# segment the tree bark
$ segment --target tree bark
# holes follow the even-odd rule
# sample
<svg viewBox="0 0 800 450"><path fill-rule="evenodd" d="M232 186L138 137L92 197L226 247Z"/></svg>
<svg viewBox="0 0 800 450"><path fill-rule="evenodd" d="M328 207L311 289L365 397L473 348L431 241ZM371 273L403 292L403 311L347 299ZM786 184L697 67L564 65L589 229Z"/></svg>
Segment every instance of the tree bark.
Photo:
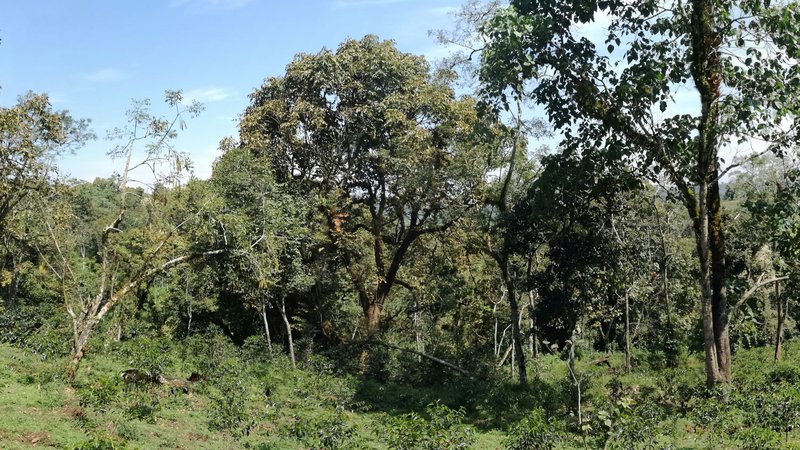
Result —
<svg viewBox="0 0 800 450"><path fill-rule="evenodd" d="M698 134L694 141L697 167L699 208L695 212L690 198L685 200L694 223L701 269L701 290L703 299L703 323L705 347L707 384L709 388L731 382L731 359L728 324L728 307L725 286L725 274L726 270L723 229L718 177L718 147L717 130L719 114L718 100L721 95L722 65L719 50L721 40L718 31L714 29L714 2L710 0L692 0L691 31L691 74L700 98L700 115L698 125Z"/></svg>
<svg viewBox="0 0 800 450"><path fill-rule="evenodd" d="M538 358L538 340L535 319L535 304L533 295L533 291L529 290L528 292L529 302L529 321L530 343L530 349L531 357L535 359Z"/></svg>
<svg viewBox="0 0 800 450"><path fill-rule="evenodd" d="M786 296L786 300L781 299L780 282L775 282L775 295L778 315L777 320L776 341L774 355L774 361L780 361L782 354L783 333L785 320L788 310L788 296Z"/></svg>
<svg viewBox="0 0 800 450"><path fill-rule="evenodd" d="M624 300L625 304L624 306L625 310L625 358L626 372L630 373L631 369L631 344L630 327L629 304L629 293L626 291Z"/></svg>
<svg viewBox="0 0 800 450"><path fill-rule="evenodd" d="M505 282L509 300L509 312L512 331L513 354L516 356L515 361L518 368L518 378L521 385L527 384L527 374L525 358L523 351L523 340L520 328L520 318L515 281L511 272L512 268L507 253L501 259L501 273Z"/></svg>
<svg viewBox="0 0 800 450"><path fill-rule="evenodd" d="M96 322L86 317L81 318L73 321L73 329L74 333L73 340L73 351L70 357L67 368L66 375L68 381L73 381L82 360L86 352L90 334Z"/></svg>
<svg viewBox="0 0 800 450"><path fill-rule="evenodd" d="M6 301L6 309L10 310L15 308L16 304L16 300L18 295L18 291L20 278L19 273L19 267L18 260L12 252L12 265L13 265L11 277L11 281L9 289L9 295Z"/></svg>
<svg viewBox="0 0 800 450"><path fill-rule="evenodd" d="M268 349L271 355L273 352L270 330L267 318L266 309L267 305L265 301L262 304L262 308L261 312L264 325L265 333L266 340L268 345Z"/></svg>
<svg viewBox="0 0 800 450"><path fill-rule="evenodd" d="M707 385L709 389L723 381L719 371L718 352L714 329L714 313L712 293L711 270L711 259L708 236L708 217L706 205L707 199L707 183L701 183L699 187L699 210L695 219L695 230L700 266L700 278L703 331Z"/></svg>
<svg viewBox="0 0 800 450"><path fill-rule="evenodd" d="M282 298L281 301L280 313L284 323L285 329L287 336L289 353L293 368L296 368L296 362L293 341L292 330L291 325L288 319L285 308L285 299Z"/></svg>
<svg viewBox="0 0 800 450"><path fill-rule="evenodd" d="M729 309L726 286L726 260L719 184L715 178L710 187L709 212L709 230L711 257L712 304L714 320L715 343L717 348L718 364L721 382L726 383L731 383L731 355L729 331ZM714 172L715 177L717 171L715 167Z"/></svg>

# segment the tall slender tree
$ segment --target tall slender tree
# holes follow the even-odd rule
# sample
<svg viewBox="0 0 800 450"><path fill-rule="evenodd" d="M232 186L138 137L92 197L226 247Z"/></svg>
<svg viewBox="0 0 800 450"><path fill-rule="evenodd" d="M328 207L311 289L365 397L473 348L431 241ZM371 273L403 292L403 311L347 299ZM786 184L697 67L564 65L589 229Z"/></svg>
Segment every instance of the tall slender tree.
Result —
<svg viewBox="0 0 800 450"><path fill-rule="evenodd" d="M607 153L640 168L643 177L654 179L659 172L665 172L684 205L693 224L699 265L707 381L710 386L731 381L731 368L723 213L720 197L720 179L727 173L721 153L724 148L758 139L768 143L764 151L784 152L798 138L795 118L800 110L800 66L796 64L800 42L800 7L796 2L692 0L688 2L634 1L585 1L513 0L510 7L499 12L484 29L490 42L482 54L484 85L487 93L501 96L508 85L523 90L544 107L553 125L565 134L565 149ZM677 109L676 91L694 89L692 115ZM599 35L586 35L581 26L603 18L607 18L607 29Z"/></svg>

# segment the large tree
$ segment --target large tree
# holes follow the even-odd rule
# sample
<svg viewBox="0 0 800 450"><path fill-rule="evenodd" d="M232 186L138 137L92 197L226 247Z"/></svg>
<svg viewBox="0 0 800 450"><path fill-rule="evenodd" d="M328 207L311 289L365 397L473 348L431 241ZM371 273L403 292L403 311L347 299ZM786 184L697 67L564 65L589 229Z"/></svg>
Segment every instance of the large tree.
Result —
<svg viewBox="0 0 800 450"><path fill-rule="evenodd" d="M67 370L67 378L73 378L88 348L89 339L98 324L105 319L125 297L133 293L142 284L172 267L202 257L222 253L223 249L198 248L202 242L183 239L186 229L191 227L202 230L209 221L215 229L220 227L219 223L208 220L217 204L211 199L201 202L202 208L181 217L173 206L160 205L141 187L134 187L137 175L146 177L158 184L177 183L188 164L188 156L174 149L173 142L179 128L184 128L184 117L196 115L203 108L198 104L184 105L180 91L166 91L166 102L175 114L169 120L150 113L149 101L136 102L128 112L129 126L116 130L111 135L121 143L109 152L109 156L124 161L123 170L111 180L97 180L88 195L98 201L97 215L87 217L86 203L72 200L85 190L83 186L66 187L42 204L43 225L41 232L49 237L50 247L40 252L45 264L59 281L66 310L73 323L73 347ZM142 173L138 168L148 168L150 173Z"/></svg>
<svg viewBox="0 0 800 450"><path fill-rule="evenodd" d="M723 211L720 199L720 179L727 170L720 155L723 148L757 140L768 142L764 151L783 151L797 139L795 119L800 103L800 67L795 63L799 53L800 8L795 2L694 0L686 2L672 1L514 0L510 8L498 12L484 31L491 38L482 56L483 78L488 93L500 96L507 87L524 91L544 107L552 124L566 135L562 148L583 153L601 151L640 167L644 176L654 179L659 172L666 173L692 220L699 263L707 379L708 386L729 382L731 375ZM602 17L608 20L607 30L593 35L582 26ZM683 90L692 91L690 114L675 95Z"/></svg>
<svg viewBox="0 0 800 450"><path fill-rule="evenodd" d="M16 105L9 107L0 107L0 240L5 251L1 258L3 268L10 266L7 276L9 287L5 300L5 307L13 308L16 302L22 261L34 252L25 231L29 225L28 215L35 197L43 195L50 191L57 176L55 160L62 152L76 149L92 136L88 129L88 121L74 119L65 111L54 111L47 96L30 92L19 97Z"/></svg>
<svg viewBox="0 0 800 450"><path fill-rule="evenodd" d="M299 54L287 67L285 76L269 79L255 92L241 122L241 144L255 153L269 156L278 183L284 183L291 192L314 200L326 223L324 229L329 241L355 290L365 318L367 336L373 336L381 328L381 314L393 286L409 286L401 277L401 270L412 246L421 236L442 231L450 227L473 202L475 191L483 182L486 165L476 135L491 131L481 127L472 98L457 98L448 84L449 78L432 73L424 58L400 52L391 41L381 41L373 35L359 40L344 41L335 52L325 49L316 54Z"/></svg>

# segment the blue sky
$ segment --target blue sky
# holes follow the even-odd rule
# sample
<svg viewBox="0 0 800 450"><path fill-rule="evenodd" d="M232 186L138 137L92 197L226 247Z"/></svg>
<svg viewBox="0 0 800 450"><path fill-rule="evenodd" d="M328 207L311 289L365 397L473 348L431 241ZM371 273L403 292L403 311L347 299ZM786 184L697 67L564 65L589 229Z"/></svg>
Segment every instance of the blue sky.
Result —
<svg viewBox="0 0 800 450"><path fill-rule="evenodd" d="M292 2L281 0L148 0L126 1L98 0L6 0L0 22L0 106L13 105L18 95L31 91L50 94L54 108L69 110L74 117L91 118L97 136L104 136L107 129L124 124L124 113L132 99L151 98L155 106L160 103L165 89L183 89L186 96L204 102L206 109L199 118L190 121L178 143L179 150L191 152L197 177L208 177L220 138L236 134L236 118L248 104L247 96L268 76L280 76L296 52L318 52L322 47L335 48L342 40L372 34L395 41L401 50L435 58L446 53L427 33L429 29L448 28L452 22L451 13L459 8L460 0L303 0ZM74 177L88 180L120 170L120 162L111 162L104 152L112 145L101 138L61 161L62 170Z"/></svg>

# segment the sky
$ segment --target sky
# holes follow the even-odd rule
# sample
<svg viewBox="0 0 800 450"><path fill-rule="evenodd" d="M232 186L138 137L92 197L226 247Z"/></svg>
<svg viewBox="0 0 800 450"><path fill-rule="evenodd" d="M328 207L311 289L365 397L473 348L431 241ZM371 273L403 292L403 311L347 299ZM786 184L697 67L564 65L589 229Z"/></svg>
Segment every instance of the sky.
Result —
<svg viewBox="0 0 800 450"><path fill-rule="evenodd" d="M73 117L90 119L98 139L59 161L64 174L87 181L121 171L122 161L111 161L105 153L113 144L103 138L108 130L125 124L125 113L133 99L152 99L154 112L168 112L160 107L165 89L182 89L186 98L201 101L206 109L198 118L189 120L177 143L177 149L190 153L197 178L209 177L220 138L237 135L236 120L248 104L248 95L268 77L282 75L296 52L316 53L324 47L334 50L341 41L370 34L394 40L400 50L436 59L448 52L427 34L430 29L449 28L462 0L211 0L0 0L0 106L13 106L18 96L29 91L48 94L55 109L68 110Z"/></svg>

